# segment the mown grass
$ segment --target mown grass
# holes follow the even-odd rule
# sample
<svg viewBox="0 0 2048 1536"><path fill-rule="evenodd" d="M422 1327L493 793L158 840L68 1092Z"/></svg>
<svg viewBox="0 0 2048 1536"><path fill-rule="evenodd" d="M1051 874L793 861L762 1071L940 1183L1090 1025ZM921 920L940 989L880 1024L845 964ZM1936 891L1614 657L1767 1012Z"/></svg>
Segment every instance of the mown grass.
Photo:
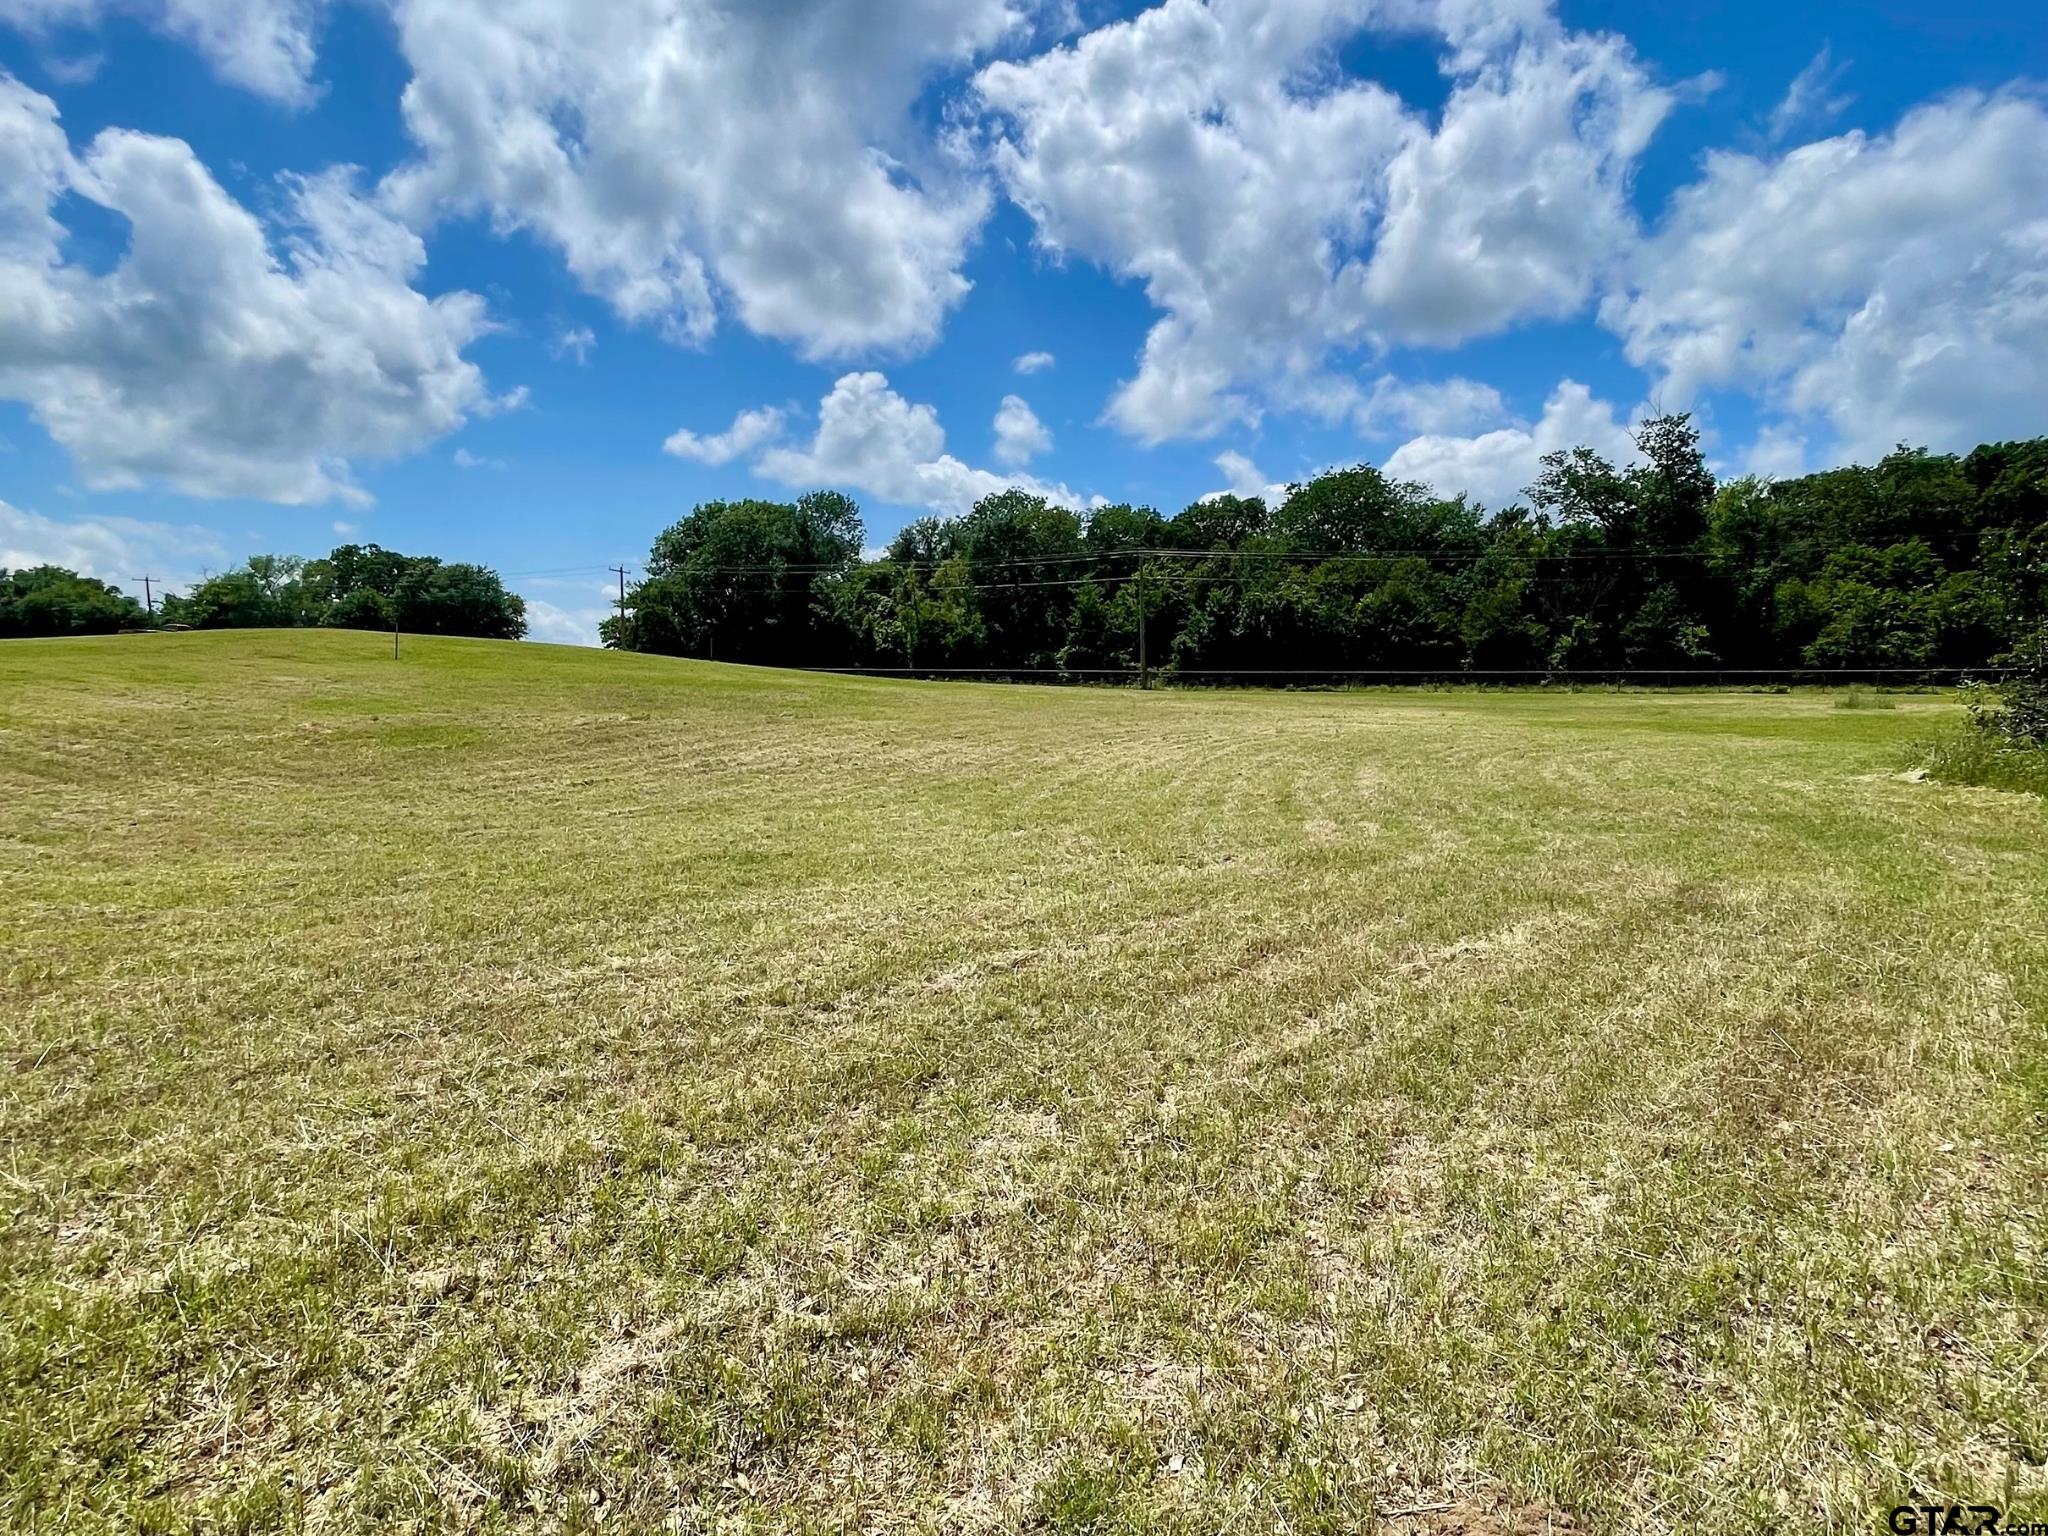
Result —
<svg viewBox="0 0 2048 1536"><path fill-rule="evenodd" d="M2041 1248L2048 1191L2048 843L2039 799L1898 779L1898 755L1954 708L1932 697L1846 713L1822 696L1130 693L870 682L485 644L305 633L0 645L0 1202L0 1523L19 1530L1221 1531L1870 1530L1908 1492L2048 1515L2048 1271Z"/></svg>

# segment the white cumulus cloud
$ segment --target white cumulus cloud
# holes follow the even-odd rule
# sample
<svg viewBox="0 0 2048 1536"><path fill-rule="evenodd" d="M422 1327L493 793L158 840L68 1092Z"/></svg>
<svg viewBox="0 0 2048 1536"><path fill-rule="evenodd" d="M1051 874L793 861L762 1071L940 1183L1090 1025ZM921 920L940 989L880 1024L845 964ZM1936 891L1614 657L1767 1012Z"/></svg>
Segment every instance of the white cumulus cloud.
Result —
<svg viewBox="0 0 2048 1536"><path fill-rule="evenodd" d="M788 342L809 357L928 346L969 285L958 269L990 206L987 188L914 125L911 108L935 75L962 67L1029 25L1025 0L841 0L740 4L724 0L523 0L394 0L400 44L413 72L402 107L419 155L386 183L393 202L422 224L441 210L489 214L501 227L525 229L560 250L575 277L628 320L656 323L677 339L701 343L726 309L751 331Z"/></svg>
<svg viewBox="0 0 2048 1536"><path fill-rule="evenodd" d="M679 429L664 442L664 452L675 457L694 460L713 466L721 466L779 439L785 428L785 413L780 409L770 407L741 411L726 432L713 435L701 435L686 429Z"/></svg>
<svg viewBox="0 0 2048 1536"><path fill-rule="evenodd" d="M1715 152L1643 236L1629 190L1646 147L1688 87L1658 84L1623 37L1569 28L1553 0L1166 0L1089 30L1074 0L379 0L410 75L400 107L412 150L372 193L339 171L287 181L278 223L236 204L181 142L113 129L74 149L47 100L0 75L0 396L25 401L94 485L165 484L202 495L360 499L350 463L418 451L474 416L518 407L524 392L493 399L462 352L487 326L481 299L415 291L435 222L470 215L538 240L619 316L696 345L733 323L817 360L906 354L933 344L969 288L963 266L999 192L1023 209L1045 254L1091 263L1143 287L1154 322L1105 419L1140 442L1207 436L1286 410L1415 446L1533 437L1483 382L1402 383L1385 375L1395 348L1450 347L1533 320L1598 314L1672 407L1725 388L1756 394L1767 408L1757 462L1877 454L1900 438L1944 448L2038 429L2048 384L2048 117L2037 87L1952 95L1919 107L1887 134L1848 133L1785 150L1844 110L1843 66L1823 47L1751 136L1764 153ZM187 42L223 78L287 105L313 101L327 0L0 0L0 21L39 37L121 16ZM1439 52L1443 104L1425 112L1372 77L1375 41L1420 36ZM57 212L75 195L127 220L134 236L112 272L69 263ZM679 433L670 452L715 464L763 452L774 437L731 433ZM597 337L582 325L554 337L557 356L587 362ZM997 462L1022 465L1045 448L998 429ZM1050 350L1012 359L1022 377L1054 367Z"/></svg>
<svg viewBox="0 0 2048 1536"><path fill-rule="evenodd" d="M1568 317L1587 305L1604 270L1633 240L1637 230L1627 197L1628 176L1674 102L1670 93L1650 85L1625 41L1613 36L1570 34L1548 17L1518 24L1504 48L1450 24L1463 46L1458 78L1435 132L1411 131L1387 173L1385 215L1363 285L1378 333L1403 341L1446 346L1501 329L1518 319Z"/></svg>
<svg viewBox="0 0 2048 1536"><path fill-rule="evenodd" d="M1677 194L1666 220L1635 257L1627 284L1602 307L1602 320L1624 338L1629 360L1661 376L1663 401L1680 408L1711 388L1733 386L1757 392L1788 419L1822 428L1840 454L1868 459L1902 440L1946 450L2041 430L2048 389L2048 112L2039 96L2018 91L1997 95L1959 94L1914 110L1887 136L1846 133L1772 157L1730 153L1709 155L1704 178Z"/></svg>
<svg viewBox="0 0 2048 1536"><path fill-rule="evenodd" d="M105 516L93 516L64 520L55 519L0 501L0 569L23 569L47 564L63 567L124 587L145 574L156 578L157 593L192 580L200 570L225 558L225 550L215 535L198 527Z"/></svg>
<svg viewBox="0 0 2048 1536"><path fill-rule="evenodd" d="M1788 479L1800 477L1810 471L1809 444L1796 431L1780 425L1763 428L1749 446L1736 472L1770 479Z"/></svg>
<svg viewBox="0 0 2048 1536"><path fill-rule="evenodd" d="M544 599L522 594L525 598L528 626L527 639L537 642L592 647L600 644L599 623L616 609L609 607L586 607L566 608Z"/></svg>
<svg viewBox="0 0 2048 1536"><path fill-rule="evenodd" d="M1051 484L1023 474L1004 474L976 468L945 452L945 434L933 407L904 400L879 372L862 372L843 375L820 404L818 429L808 446L771 449L756 462L759 474L793 486L845 486L896 504L949 514L963 514L983 497L1014 487L1038 494L1060 505L1079 508L1083 500L1063 485Z"/></svg>
<svg viewBox="0 0 2048 1536"><path fill-rule="evenodd" d="M227 195L184 142L110 128L74 156L50 100L0 75L0 398L19 400L71 455L92 488L123 488L158 482L200 496L245 496L292 504L367 500L350 475L351 460L387 458L418 450L491 405L481 372L461 354L488 327L483 300L463 292L430 299L409 286L426 260L420 239L359 195L346 169L286 181L289 226L275 245L261 221ZM111 271L99 272L66 260L56 208L69 193L120 215L129 223L128 246Z"/></svg>
<svg viewBox="0 0 2048 1536"><path fill-rule="evenodd" d="M969 287L959 268L992 203L986 178L915 110L929 86L1065 17L1060 0L604 0L381 0L411 74L400 104L416 153L385 182L387 203L419 231L444 214L484 214L502 230L524 229L559 251L577 280L629 321L654 323L678 341L704 342L726 314L813 357L927 347ZM0 0L0 19L33 32L130 15L197 48L224 78L284 102L310 101L317 38L328 0Z"/></svg>
<svg viewBox="0 0 2048 1536"><path fill-rule="evenodd" d="M1375 432L1390 428L1419 433L1468 432L1506 422L1509 412L1503 399L1495 387L1460 376L1437 382L1405 383L1386 375L1362 398L1355 415L1360 427Z"/></svg>
<svg viewBox="0 0 2048 1536"><path fill-rule="evenodd" d="M995 456L999 463L1012 467L1020 466L1051 450L1054 438L1025 400L1013 394L1003 397L993 423L996 440Z"/></svg>
<svg viewBox="0 0 2048 1536"><path fill-rule="evenodd" d="M135 13L153 27L196 48L224 80L283 102L300 105L311 98L316 33L323 6L320 0L0 0L0 21L38 34L56 25L96 25L115 12Z"/></svg>
<svg viewBox="0 0 2048 1536"><path fill-rule="evenodd" d="M1161 316L1146 339L1137 372L1110 401L1109 420L1141 441L1207 435L1274 405L1341 417L1366 405L1355 382L1329 369L1332 352L1404 342L1451 343L1528 317L1567 315L1590 300L1596 278L1633 233L1626 178L1672 99L1649 83L1621 39L1569 34L1537 0L1299 0L1286 6L1240 0L1171 0L1029 61L991 64L976 78L979 97L998 120L992 158L1006 190L1034 219L1040 244L1140 281ZM1453 91L1435 127L1380 84L1340 73L1335 52L1367 28L1432 26L1443 38Z"/></svg>
<svg viewBox="0 0 2048 1536"><path fill-rule="evenodd" d="M1224 491L1211 493L1207 500L1225 494L1246 498L1262 498L1275 507L1284 501L1290 489L1286 484L1271 481L1253 460L1237 450L1228 450L1216 456L1213 462L1225 476L1227 483Z"/></svg>
<svg viewBox="0 0 2048 1536"><path fill-rule="evenodd" d="M1478 435L1424 434L1400 446L1387 460L1383 469L1392 479L1419 482L1446 496L1464 494L1487 507L1498 508L1520 499L1525 488L1536 479L1543 454L1585 445L1618 464L1635 459L1634 441L1609 404L1595 399L1585 385L1566 379L1553 392L1535 424L1506 427Z"/></svg>

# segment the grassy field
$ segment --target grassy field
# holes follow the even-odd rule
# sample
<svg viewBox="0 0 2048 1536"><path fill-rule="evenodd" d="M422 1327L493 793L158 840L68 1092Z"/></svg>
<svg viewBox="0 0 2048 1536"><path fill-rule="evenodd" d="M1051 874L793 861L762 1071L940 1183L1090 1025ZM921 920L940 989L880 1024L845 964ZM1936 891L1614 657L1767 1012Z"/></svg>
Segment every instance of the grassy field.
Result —
<svg viewBox="0 0 2048 1536"><path fill-rule="evenodd" d="M312 632L0 645L0 1524L11 1530L1224 1531L1872 1531L1908 1492L2048 1514L2048 819L2038 798L1898 778L1951 702L1840 710L1826 695L1153 694L874 682L487 644Z"/></svg>

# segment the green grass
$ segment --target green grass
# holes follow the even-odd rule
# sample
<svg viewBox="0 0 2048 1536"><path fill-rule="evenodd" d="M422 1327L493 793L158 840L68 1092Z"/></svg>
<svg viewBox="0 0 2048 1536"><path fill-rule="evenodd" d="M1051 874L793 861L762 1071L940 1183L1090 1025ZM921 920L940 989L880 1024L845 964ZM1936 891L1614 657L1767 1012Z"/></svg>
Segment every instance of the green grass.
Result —
<svg viewBox="0 0 2048 1536"><path fill-rule="evenodd" d="M1952 784L1971 785L2048 797L2048 748L2024 747L1991 731L1958 722L1929 740L1915 745L1914 755L1933 778Z"/></svg>
<svg viewBox="0 0 2048 1536"><path fill-rule="evenodd" d="M869 682L503 645L316 633L150 637L0 645L0 1526L23 1531L1399 1531L1871 1531L1907 1492L2047 1514L2048 816L2037 798L1899 779L1900 754L1955 712L1938 697L1852 713L1822 695L1148 693Z"/></svg>

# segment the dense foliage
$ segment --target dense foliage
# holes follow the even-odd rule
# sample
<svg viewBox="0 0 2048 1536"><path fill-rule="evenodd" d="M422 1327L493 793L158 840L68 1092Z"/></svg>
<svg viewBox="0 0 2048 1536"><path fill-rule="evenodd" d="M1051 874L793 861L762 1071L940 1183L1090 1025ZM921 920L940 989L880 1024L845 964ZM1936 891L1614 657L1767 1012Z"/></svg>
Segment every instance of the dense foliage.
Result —
<svg viewBox="0 0 2048 1536"><path fill-rule="evenodd" d="M507 639L521 638L526 630L524 599L506 590L497 574L485 567L393 552L374 545L343 545L318 561L258 554L238 568L206 578L181 597L165 598L165 620L201 628L330 627Z"/></svg>
<svg viewBox="0 0 2048 1536"><path fill-rule="evenodd" d="M1786 480L1715 481L1688 417L1651 419L1638 430L1639 463L1622 469L1584 448L1547 456L1524 504L1496 513L1357 466L1295 486L1280 504L1227 496L1198 502L1172 517L1122 504L1079 515L1017 490L989 496L963 518L913 522L875 559L863 559L859 510L843 496L705 504L659 536L628 619L605 624L606 643L638 650L768 664L1093 675L1133 670L1143 659L1158 672L1190 678L1297 672L1516 674L1871 669L1913 674L1988 666L2019 651L2040 607L2048 534L2048 439L1979 448L1965 458L1901 449L1879 463Z"/></svg>
<svg viewBox="0 0 2048 1536"><path fill-rule="evenodd" d="M1966 691L1968 726L1933 744L1931 765L1938 776L1952 780L2048 794L2048 537L2037 511L2031 533L2001 545L1999 578L2014 643L1999 659L2005 670L1998 682L1972 684ZM2038 474L2031 489L2038 494Z"/></svg>
<svg viewBox="0 0 2048 1536"><path fill-rule="evenodd" d="M750 500L710 503L662 533L654 542L628 633L621 635L617 619L606 621L609 643L666 654L718 656L722 648L735 659L785 665L812 663L824 639L815 611L822 574L848 572L859 560L862 530L857 506L844 495L821 491L790 505Z"/></svg>
<svg viewBox="0 0 2048 1536"><path fill-rule="evenodd" d="M518 639L526 633L525 600L507 590L495 572L481 566L399 554L373 545L346 545L317 560L260 554L234 569L205 578L183 595L165 595L156 613L109 584L54 566L0 573L0 638L106 633L161 624L206 628L351 628L503 639Z"/></svg>
<svg viewBox="0 0 2048 1536"><path fill-rule="evenodd" d="M114 586L60 567L46 565L12 572L0 567L0 638L48 637L81 634L103 634L144 625L148 620L143 605Z"/></svg>

